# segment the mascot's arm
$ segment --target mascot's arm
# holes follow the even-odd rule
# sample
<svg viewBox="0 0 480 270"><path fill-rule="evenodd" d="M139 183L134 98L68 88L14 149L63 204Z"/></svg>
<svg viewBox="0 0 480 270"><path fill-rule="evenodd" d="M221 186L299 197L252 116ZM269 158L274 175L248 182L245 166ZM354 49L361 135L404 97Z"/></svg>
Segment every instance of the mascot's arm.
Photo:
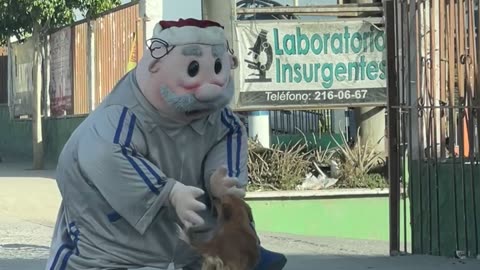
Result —
<svg viewBox="0 0 480 270"><path fill-rule="evenodd" d="M248 135L245 127L239 118L230 109L225 108L219 116L219 120L217 128L219 131L218 141L210 151L205 160L204 169L204 179L207 192L211 195L210 179L212 175L219 167L224 166L227 168L227 177L233 177L238 179L237 187L245 189L248 183L247 163L248 155Z"/></svg>
<svg viewBox="0 0 480 270"><path fill-rule="evenodd" d="M89 131L82 138L78 146L78 162L83 174L88 180L101 194L116 212L142 234L145 232L162 207L169 207L169 194L176 181L165 176L160 169L146 159L143 155L147 146L139 127L137 117L123 106L110 106L97 113L93 119L86 120L95 121L91 126Z"/></svg>

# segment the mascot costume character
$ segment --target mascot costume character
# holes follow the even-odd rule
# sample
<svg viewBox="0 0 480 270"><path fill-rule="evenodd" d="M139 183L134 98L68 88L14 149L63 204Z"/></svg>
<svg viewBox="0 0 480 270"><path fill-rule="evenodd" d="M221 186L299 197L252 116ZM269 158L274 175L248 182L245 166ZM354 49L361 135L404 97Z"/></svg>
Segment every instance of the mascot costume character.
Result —
<svg viewBox="0 0 480 270"><path fill-rule="evenodd" d="M46 270L81 269L140 269L144 267L155 269L200 269L201 257L192 247L180 239L177 233L179 224L193 229L195 237L208 239L217 221L211 211L213 198L219 198L226 194L235 194L243 199L247 182L247 136L245 128L228 106L234 91L231 72L239 62L230 49L222 25L212 21L190 19L177 21L160 21L155 27L147 49L137 67L126 74L103 101L74 131L60 154L56 171L57 182L62 198ZM256 270L275 270L284 268L286 256L262 248L259 243L261 255ZM211 184L215 177L223 181Z"/></svg>

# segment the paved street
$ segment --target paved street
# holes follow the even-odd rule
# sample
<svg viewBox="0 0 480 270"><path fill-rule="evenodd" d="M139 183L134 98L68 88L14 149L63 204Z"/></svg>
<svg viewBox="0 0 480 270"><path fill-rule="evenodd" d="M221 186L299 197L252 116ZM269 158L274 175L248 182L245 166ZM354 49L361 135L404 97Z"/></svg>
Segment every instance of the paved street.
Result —
<svg viewBox="0 0 480 270"><path fill-rule="evenodd" d="M24 170L28 165L0 163L0 270L32 270L43 269L49 250L49 245L60 197L53 179L53 171L45 171L39 172ZM384 242L308 237L280 234L262 233L261 238L265 247L286 253L289 259L287 270L302 270L325 269L339 270L368 269L397 270L401 269L420 270L480 269L480 260L460 260L422 256L387 257L388 243Z"/></svg>

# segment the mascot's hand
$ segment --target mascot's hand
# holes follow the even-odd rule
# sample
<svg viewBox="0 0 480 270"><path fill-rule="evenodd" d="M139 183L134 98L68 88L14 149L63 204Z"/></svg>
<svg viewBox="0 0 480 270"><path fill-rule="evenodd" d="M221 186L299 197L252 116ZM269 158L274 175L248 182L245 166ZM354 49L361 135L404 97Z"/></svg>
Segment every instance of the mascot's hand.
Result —
<svg viewBox="0 0 480 270"><path fill-rule="evenodd" d="M211 194L213 197L220 198L225 195L234 195L240 198L244 198L246 194L245 195L245 190L236 186L239 182L238 178L234 177L227 177L227 168L223 166L214 172L210 179L210 184Z"/></svg>
<svg viewBox="0 0 480 270"><path fill-rule="evenodd" d="M176 182L173 187L170 193L169 198L171 204L174 208L181 222L187 227L203 225L205 221L195 212L199 211L206 209L206 205L196 199L196 198L204 194L204 190L191 186L187 186L179 182Z"/></svg>

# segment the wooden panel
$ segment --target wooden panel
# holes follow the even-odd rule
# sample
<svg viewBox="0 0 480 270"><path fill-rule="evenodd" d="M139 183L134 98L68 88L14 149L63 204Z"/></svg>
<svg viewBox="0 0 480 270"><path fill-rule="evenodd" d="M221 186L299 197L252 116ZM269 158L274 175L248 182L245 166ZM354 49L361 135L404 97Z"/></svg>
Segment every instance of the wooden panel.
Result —
<svg viewBox="0 0 480 270"><path fill-rule="evenodd" d="M95 23L95 43L96 49L95 53L96 61L96 101L98 105L105 96L107 96L118 81L125 75L130 53L131 47L134 41L134 37L137 32L138 5L133 5L98 18Z"/></svg>
<svg viewBox="0 0 480 270"><path fill-rule="evenodd" d="M87 60L86 41L87 23L83 23L74 26L72 41L73 47L73 78L74 76L73 84L73 108L74 114L84 114L88 113L88 105L87 82Z"/></svg>
<svg viewBox="0 0 480 270"><path fill-rule="evenodd" d="M143 27L139 18L139 8L138 3L134 4L127 4L108 12L96 19L94 24L95 46L95 100L97 105L108 95L117 82L125 75L131 48L134 41L135 34L137 38L137 54L140 58L143 51ZM73 75L73 111L74 115L83 114L89 113L89 101L87 77L87 21L76 22L72 27Z"/></svg>

